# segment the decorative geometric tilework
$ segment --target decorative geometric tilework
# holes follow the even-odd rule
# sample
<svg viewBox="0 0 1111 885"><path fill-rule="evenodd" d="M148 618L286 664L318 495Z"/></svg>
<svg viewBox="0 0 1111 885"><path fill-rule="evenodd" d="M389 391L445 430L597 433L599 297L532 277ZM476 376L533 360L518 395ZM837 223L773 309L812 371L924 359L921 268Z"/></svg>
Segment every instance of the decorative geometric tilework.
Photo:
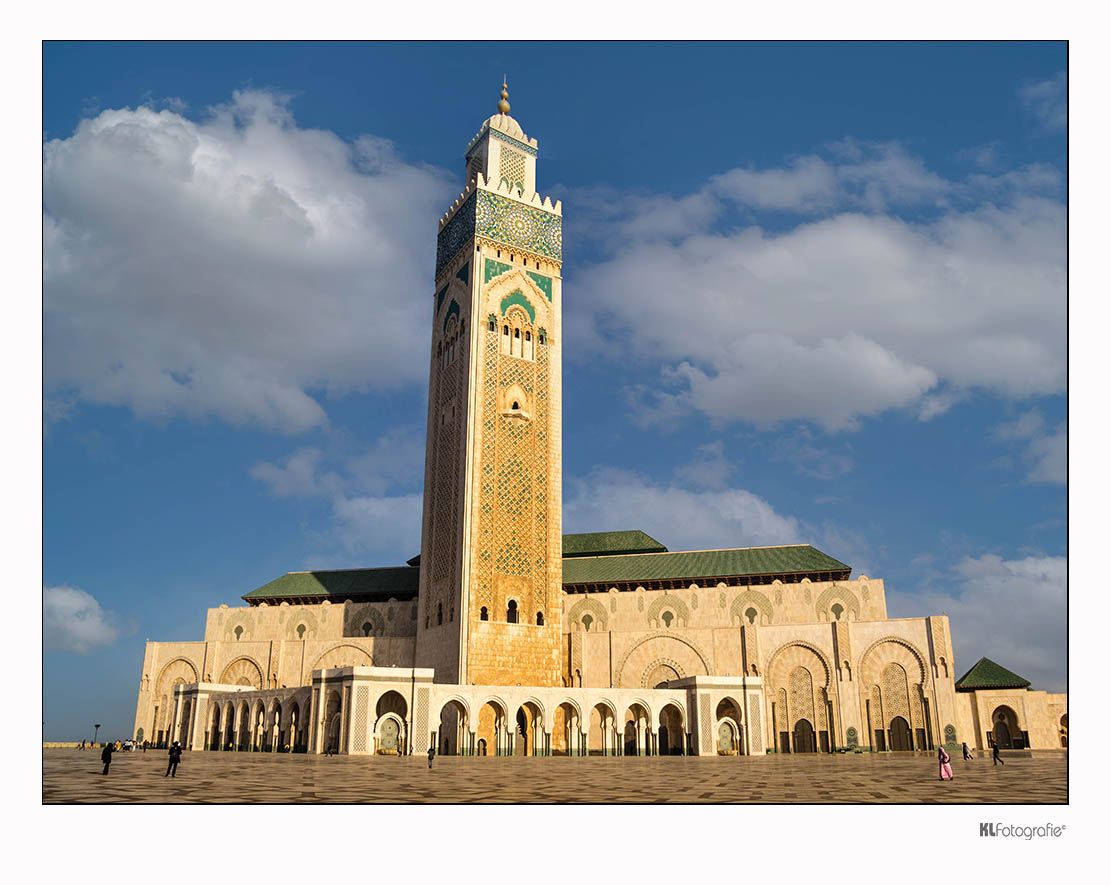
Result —
<svg viewBox="0 0 1111 885"><path fill-rule="evenodd" d="M425 687L417 691L414 742L414 752L418 753L427 749L426 741L428 736L428 723L429 691Z"/></svg>
<svg viewBox="0 0 1111 885"><path fill-rule="evenodd" d="M469 283L469 262L465 262L456 274L456 277L465 283Z"/></svg>
<svg viewBox="0 0 1111 885"><path fill-rule="evenodd" d="M445 285L436 295L436 313L438 314L442 306L443 302L448 290L448 286Z"/></svg>
<svg viewBox="0 0 1111 885"><path fill-rule="evenodd" d="M477 198L472 232L509 245L515 245L539 255L557 260L561 260L562 240L561 217L538 208L521 204L513 200L485 191L479 191L472 196ZM454 224L454 217L440 237ZM465 206L458 211L464 212Z"/></svg>
<svg viewBox="0 0 1111 885"><path fill-rule="evenodd" d="M356 689L354 712L352 719L354 729L353 752L359 753L367 751L367 743L368 725L367 721L368 687L363 686Z"/></svg>
<svg viewBox="0 0 1111 885"><path fill-rule="evenodd" d="M488 283L493 278L512 269L512 265L487 258L484 262L484 283Z"/></svg>
<svg viewBox="0 0 1111 885"><path fill-rule="evenodd" d="M811 724L815 724L813 689L813 681L810 673L806 668L798 667L791 673L789 681L790 687L790 696L789 701L792 725L800 719L806 718Z"/></svg>
<svg viewBox="0 0 1111 885"><path fill-rule="evenodd" d="M883 670L883 685L882 690L885 709L885 720L888 722L896 716L902 716L910 724L911 720L906 671L898 663L891 663Z"/></svg>
<svg viewBox="0 0 1111 885"><path fill-rule="evenodd" d="M762 718L760 702L750 704L749 719L749 732L752 754L763 753L764 746L761 720Z"/></svg>
<svg viewBox="0 0 1111 885"><path fill-rule="evenodd" d="M506 143L512 145L517 148L532 156L537 156L537 149L526 143L520 141L495 129L489 128L489 133L492 138Z"/></svg>
<svg viewBox="0 0 1111 885"><path fill-rule="evenodd" d="M709 752L712 746L712 734L710 724L710 704L709 697L703 695L699 698L700 704L700 730L700 744L703 752Z"/></svg>
<svg viewBox="0 0 1111 885"><path fill-rule="evenodd" d="M475 216L476 194L472 193L447 224L439 233L437 239L437 253L435 273L437 277L441 271L473 237L475 232Z"/></svg>
<svg viewBox="0 0 1111 885"><path fill-rule="evenodd" d="M846 737L847 743L850 748L856 748L858 745L858 735L857 730L853 727L849 727L846 732Z"/></svg>
<svg viewBox="0 0 1111 885"><path fill-rule="evenodd" d="M527 275L531 278L544 293L549 301L552 302L552 278L532 271L526 271Z"/></svg>
<svg viewBox="0 0 1111 885"><path fill-rule="evenodd" d="M499 180L519 190L524 190L525 170L525 156L521 153L507 147L501 149L499 165Z"/></svg>
<svg viewBox="0 0 1111 885"><path fill-rule="evenodd" d="M503 298L500 303L501 314L504 315L509 307L515 304L522 306L529 315L530 322L535 322L535 317L536 311L525 295L518 289Z"/></svg>

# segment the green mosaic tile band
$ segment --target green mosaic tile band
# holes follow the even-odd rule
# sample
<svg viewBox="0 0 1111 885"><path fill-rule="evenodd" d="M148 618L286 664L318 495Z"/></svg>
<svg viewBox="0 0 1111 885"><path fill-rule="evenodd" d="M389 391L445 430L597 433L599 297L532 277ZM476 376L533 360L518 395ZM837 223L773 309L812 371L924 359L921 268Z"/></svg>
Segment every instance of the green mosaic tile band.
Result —
<svg viewBox="0 0 1111 885"><path fill-rule="evenodd" d="M527 275L533 280L544 293L549 301L552 302L552 279L544 275L530 271L526 271Z"/></svg>
<svg viewBox="0 0 1111 885"><path fill-rule="evenodd" d="M448 290L448 286L445 285L436 295L436 313L438 314L443 304L444 299Z"/></svg>
<svg viewBox="0 0 1111 885"><path fill-rule="evenodd" d="M521 204L515 201L484 191L478 191L475 212L475 233L503 243L521 248L554 260L561 260L562 242L561 217L538 208Z"/></svg>
<svg viewBox="0 0 1111 885"><path fill-rule="evenodd" d="M484 283L488 283L493 278L511 269L511 265L490 259L486 259L484 265Z"/></svg>
<svg viewBox="0 0 1111 885"><path fill-rule="evenodd" d="M531 322L535 322L535 309L524 294L519 290L515 290L514 292L506 296L501 300L500 305L501 314L504 316L508 308L513 305L519 305L523 307L529 315Z"/></svg>
<svg viewBox="0 0 1111 885"><path fill-rule="evenodd" d="M511 145L534 157L538 154L537 149L526 143L505 134L495 129L488 130L493 138Z"/></svg>
<svg viewBox="0 0 1111 885"><path fill-rule="evenodd" d="M465 283L469 283L469 262L463 264L459 271L456 273L456 277Z"/></svg>

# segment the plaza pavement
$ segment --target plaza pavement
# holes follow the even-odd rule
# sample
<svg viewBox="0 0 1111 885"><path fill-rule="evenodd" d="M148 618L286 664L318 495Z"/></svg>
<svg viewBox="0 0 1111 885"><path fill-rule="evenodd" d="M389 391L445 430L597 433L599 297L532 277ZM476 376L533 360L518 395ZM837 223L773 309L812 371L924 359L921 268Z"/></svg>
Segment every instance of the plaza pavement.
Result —
<svg viewBox="0 0 1111 885"><path fill-rule="evenodd" d="M482 758L438 757L429 772L426 757L415 758L199 752L184 753L176 778L165 778L166 751L116 753L108 776L101 775L100 750L43 749L43 803L541 803L552 802L625 803L1067 803L1067 753L1060 750L1002 754L1006 765L994 768L988 753L968 763L953 755L954 781L940 782L934 753L776 755L757 757Z"/></svg>

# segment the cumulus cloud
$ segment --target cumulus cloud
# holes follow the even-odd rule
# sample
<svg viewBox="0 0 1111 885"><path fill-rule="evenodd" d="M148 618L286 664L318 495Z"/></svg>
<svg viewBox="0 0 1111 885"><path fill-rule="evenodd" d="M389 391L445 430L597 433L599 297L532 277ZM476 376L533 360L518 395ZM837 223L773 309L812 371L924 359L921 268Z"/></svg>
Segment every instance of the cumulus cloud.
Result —
<svg viewBox="0 0 1111 885"><path fill-rule="evenodd" d="M658 539L672 550L754 546L800 543L802 529L795 518L778 513L766 500L744 489L726 488L697 491L678 484L658 484L634 472L616 468L596 467L588 476L567 480L564 491L564 532L576 532L639 529Z"/></svg>
<svg viewBox="0 0 1111 885"><path fill-rule="evenodd" d="M366 135L350 143L330 132L299 128L282 95L245 90L198 122L172 109L110 109L80 123L73 135L44 145L43 178L44 298L44 386L48 395L127 407L143 418L214 416L235 425L247 424L293 433L327 423L321 395L424 382L428 300L422 286L433 260L435 219L452 193L446 174L402 160L388 141Z"/></svg>
<svg viewBox="0 0 1111 885"><path fill-rule="evenodd" d="M422 492L407 492L404 488L419 479L423 468L423 441L413 427L394 427L382 435L369 450L354 454L330 452L311 446L298 449L276 462L261 461L251 467L249 473L274 497L315 498L330 501L332 522L326 536L352 554L385 553L397 555L400 551L419 550L421 532Z"/></svg>
<svg viewBox="0 0 1111 885"><path fill-rule="evenodd" d="M694 457L691 461L676 468L675 473L677 479L696 487L715 489L722 488L731 474L735 471L735 465L726 457L723 442L719 440L715 442L699 446Z"/></svg>
<svg viewBox="0 0 1111 885"><path fill-rule="evenodd" d="M1018 91L1018 95L1023 105L1045 129L1051 132L1060 132L1067 128L1068 118L1067 95L1067 76L1065 72L1060 72L1049 79L1024 85Z"/></svg>
<svg viewBox="0 0 1111 885"><path fill-rule="evenodd" d="M964 558L925 589L914 594L889 594L889 614L894 617L917 616L927 613L947 613L952 626L958 676L985 656L1031 681L1036 689L1065 692L1067 665L1067 558L1055 556L1031 556L1011 561L993 554Z"/></svg>
<svg viewBox="0 0 1111 885"><path fill-rule="evenodd" d="M611 253L580 273L575 286L590 313L573 331L605 329L576 339L579 347L627 362L653 362L662 369L659 382L632 392L640 423L668 423L692 409L722 421L741 420L762 426L795 419L815 422L830 430L854 429L862 417L897 408L913 409L926 421L976 389L1011 398L1062 393L1065 381L1065 208L1059 199L1060 177L1051 167L1033 167L953 182L942 179L901 148L844 142L830 159L810 157L768 171L735 170L716 177L696 194L701 212L685 216L685 226L658 236L659 223L643 224L636 214L650 202L642 195L604 218ZM722 208L732 200L759 209L791 209L820 216L775 230L753 225L724 230ZM660 197L665 206L682 206L684 197ZM894 210L918 206L909 218Z"/></svg>
<svg viewBox="0 0 1111 885"><path fill-rule="evenodd" d="M43 640L45 648L84 654L96 648L111 645L122 635L123 629L117 616L103 609L92 595L78 588L63 585L43 589Z"/></svg>
<svg viewBox="0 0 1111 885"><path fill-rule="evenodd" d="M994 439L1005 442L1017 441L1025 444L1022 460L1027 468L1027 480L1034 483L1067 484L1067 429L1064 421L1051 429L1047 429L1044 418L1035 408L1022 414L1012 422L1006 422L996 427L993 432Z"/></svg>

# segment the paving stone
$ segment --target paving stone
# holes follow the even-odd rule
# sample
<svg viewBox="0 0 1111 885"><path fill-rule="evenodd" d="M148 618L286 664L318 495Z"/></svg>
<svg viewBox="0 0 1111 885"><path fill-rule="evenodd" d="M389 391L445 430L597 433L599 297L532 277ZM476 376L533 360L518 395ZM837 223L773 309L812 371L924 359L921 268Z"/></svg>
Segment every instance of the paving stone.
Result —
<svg viewBox="0 0 1111 885"><path fill-rule="evenodd" d="M84 803L218 803L653 803L831 803L835 804L944 803L1067 804L1067 752L1038 750L1025 757L1006 757L1006 767L993 767L987 754L971 762L954 762L954 781L938 782L936 757L929 753L780 755L757 757L484 758L438 757L429 771L426 758L344 757L223 752L185 752L176 778L165 778L165 752L117 753L107 777L100 774L99 751L43 749L43 802L47 804Z"/></svg>

